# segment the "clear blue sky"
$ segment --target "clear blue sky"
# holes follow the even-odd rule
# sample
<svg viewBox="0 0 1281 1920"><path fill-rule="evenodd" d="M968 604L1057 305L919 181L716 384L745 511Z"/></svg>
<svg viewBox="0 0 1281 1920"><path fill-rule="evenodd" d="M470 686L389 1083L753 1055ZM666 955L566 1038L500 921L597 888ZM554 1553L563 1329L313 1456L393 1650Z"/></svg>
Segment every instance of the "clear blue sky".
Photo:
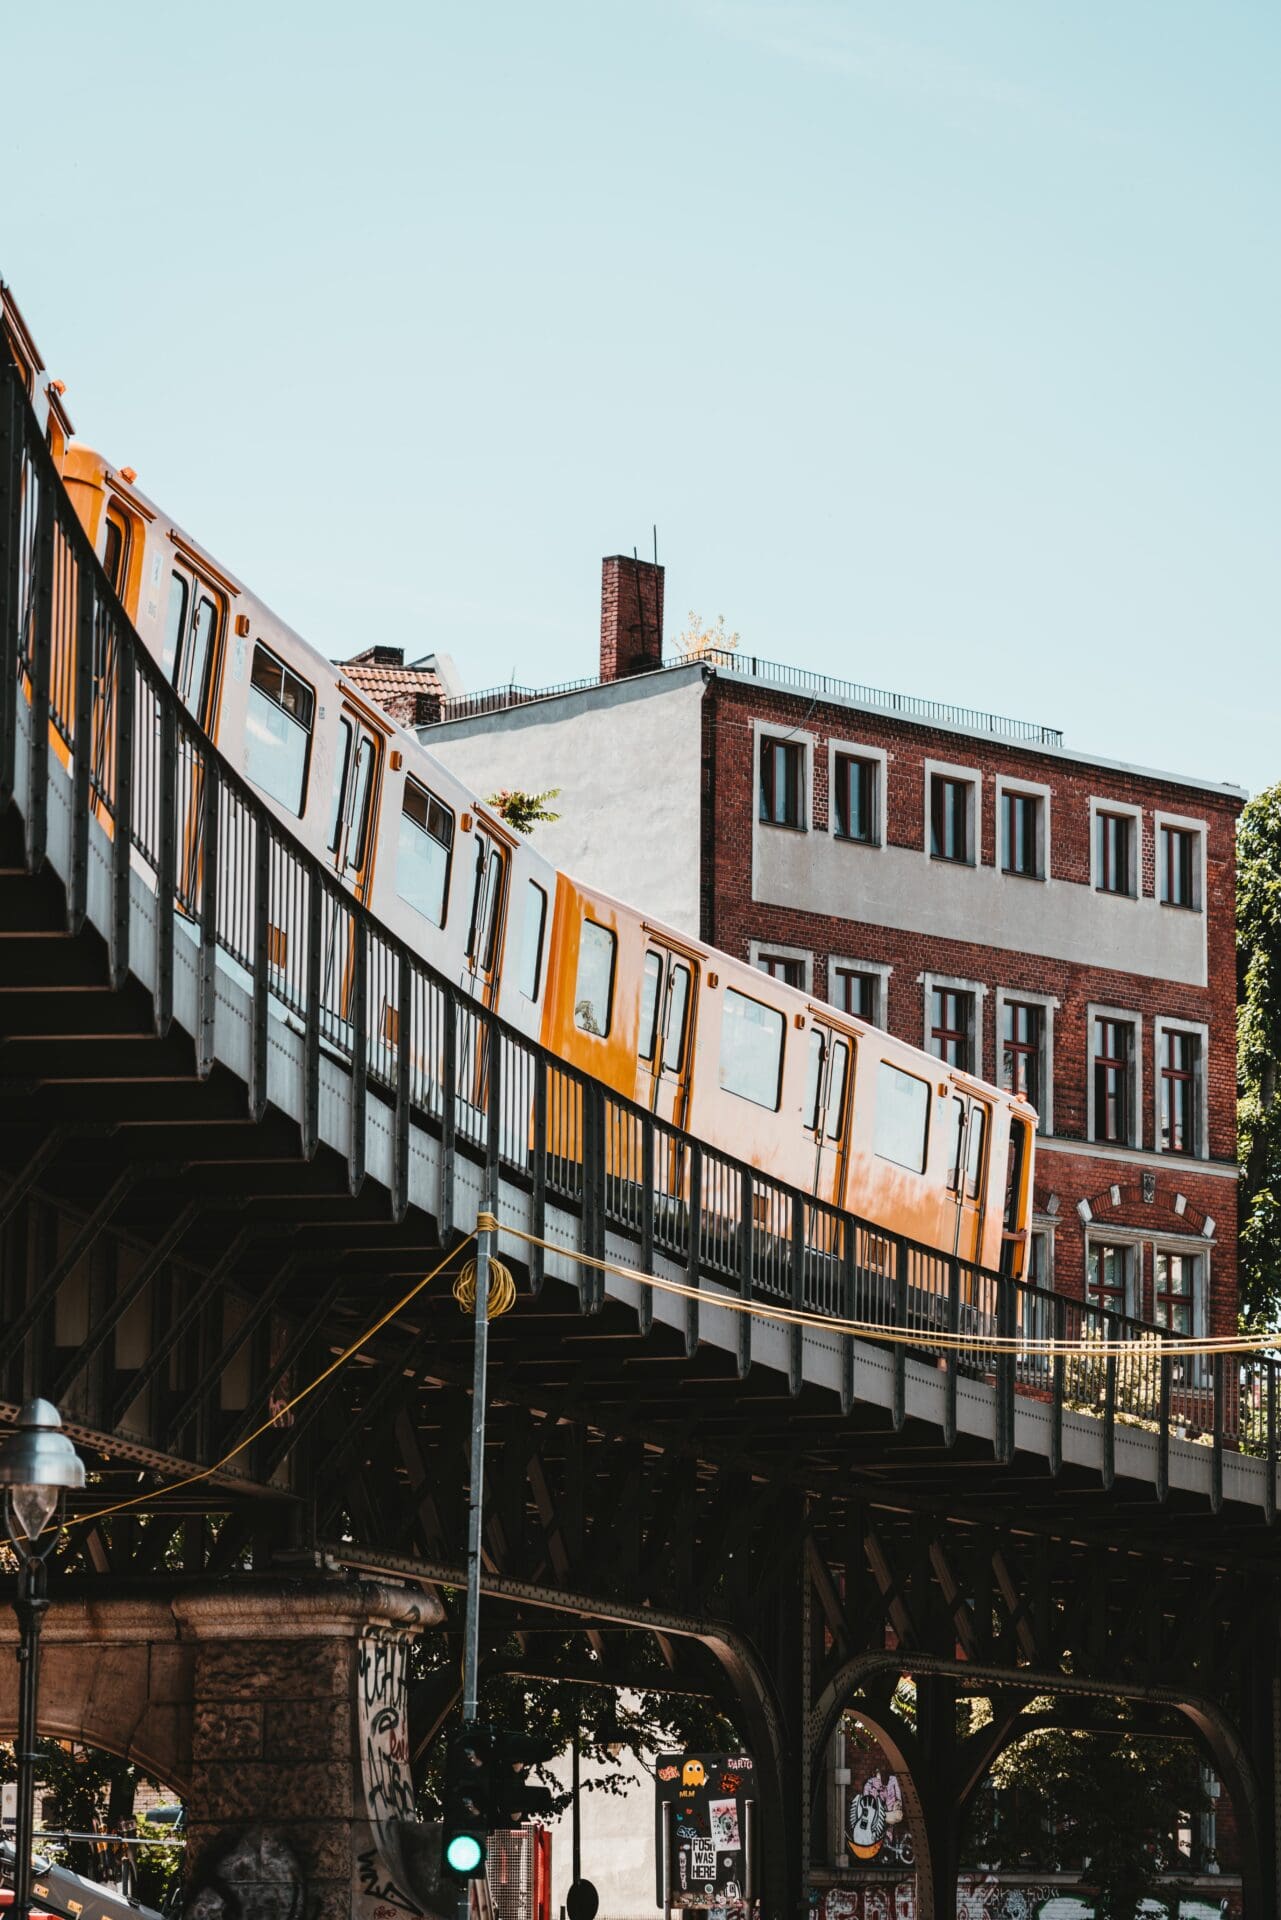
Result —
<svg viewBox="0 0 1281 1920"><path fill-rule="evenodd" d="M595 671L600 555L658 541L668 572L669 638L691 609L724 616L754 652L892 687L1062 725L1074 747L1257 787L1281 776L1281 377L1281 11L1272 0L910 0L760 5L730 0L509 4L84 5L48 0L7 17L0 163L0 259L84 436L111 456L310 639L336 657L377 640L452 651L469 687Z"/></svg>

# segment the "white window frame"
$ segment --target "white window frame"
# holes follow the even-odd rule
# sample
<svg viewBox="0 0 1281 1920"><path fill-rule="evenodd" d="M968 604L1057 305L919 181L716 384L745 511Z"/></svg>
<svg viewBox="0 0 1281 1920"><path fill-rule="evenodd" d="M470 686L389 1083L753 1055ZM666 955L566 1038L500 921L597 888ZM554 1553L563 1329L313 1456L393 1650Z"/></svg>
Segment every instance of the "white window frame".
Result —
<svg viewBox="0 0 1281 1920"><path fill-rule="evenodd" d="M1090 1002L1086 1007L1087 1023L1087 1139L1090 1144L1123 1147L1132 1150L1142 1150L1143 1079L1143 1016L1131 1010ZM1100 1018L1113 1019L1125 1022L1132 1027L1134 1036L1132 1058L1134 1081L1130 1106L1131 1120L1131 1139L1119 1142L1105 1142L1096 1140L1094 1075L1097 1056L1096 1022Z"/></svg>
<svg viewBox="0 0 1281 1920"><path fill-rule="evenodd" d="M1163 1149L1161 1135L1161 1094L1163 1038L1166 1033L1172 1031L1190 1034L1199 1040L1199 1057L1194 1074L1193 1089L1195 1120L1197 1135L1194 1152L1176 1153L1175 1158L1208 1159L1208 1078L1207 1061L1209 1042L1209 1029L1207 1024L1168 1017L1153 1017L1153 1098L1153 1145L1156 1152L1169 1154L1172 1150Z"/></svg>
<svg viewBox="0 0 1281 1920"><path fill-rule="evenodd" d="M1047 1255L1045 1276L1041 1284L1041 1291L1049 1293L1055 1292L1056 1220L1050 1217L1033 1214L1028 1223L1029 1247L1032 1236L1040 1236L1045 1240ZM1025 1279L1028 1274L1025 1267Z"/></svg>
<svg viewBox="0 0 1281 1920"><path fill-rule="evenodd" d="M1090 866L1091 888L1109 898L1139 900L1142 896L1143 848L1143 807L1092 795L1089 804ZM1098 852L1098 818L1100 814L1128 817L1132 823L1130 850L1130 889L1127 894L1101 888Z"/></svg>
<svg viewBox="0 0 1281 1920"><path fill-rule="evenodd" d="M982 865L982 776L980 768L927 759L923 760L924 786L923 848L925 859L940 865L953 867L966 866L976 868ZM932 780L936 776L965 781L968 785L967 814L967 839L973 855L968 862L958 862L935 856L932 851Z"/></svg>
<svg viewBox="0 0 1281 1920"><path fill-rule="evenodd" d="M770 956L792 961L800 961L803 966L803 982L801 987L791 989L812 995L814 964L812 951L797 948L780 942L752 940L749 944L749 962L752 967L763 972L760 963L763 956ZM788 984L781 981L775 981L780 985Z"/></svg>
<svg viewBox="0 0 1281 1920"><path fill-rule="evenodd" d="M1014 880L1032 880L1044 882L1049 878L1051 849L1050 825L1051 789L1048 784L1019 779L1001 774L996 776L995 789L996 795L994 828L996 839L996 867L1003 877ZM1006 793L1029 795L1039 800L1036 835L1036 872L1030 875L1019 874L1005 866L1005 848L1003 836L1004 818L1003 800Z"/></svg>
<svg viewBox="0 0 1281 1920"><path fill-rule="evenodd" d="M1010 987L997 987L995 995L995 1013L993 1079L999 1085L1005 1009L1008 1003L1035 1005L1042 1010L1041 1064L1044 1093L1043 1107L1038 1111L1038 1136L1053 1135L1054 1082L1054 1015L1060 1003L1056 996Z"/></svg>
<svg viewBox="0 0 1281 1920"><path fill-rule="evenodd" d="M948 1069L967 1072L973 1078L984 1079L984 999L988 992L987 985L972 980L926 972L917 977L923 988L923 1010L922 1045L924 1051L937 1061L939 1057L932 1054L931 1038L932 1026L932 998L935 988L968 993L971 997L970 1035L973 1065L966 1069Z"/></svg>
<svg viewBox="0 0 1281 1920"><path fill-rule="evenodd" d="M832 840L844 846L880 849L884 845L887 798L888 750L861 743L831 738L828 747L828 832ZM837 834L835 824L835 762L838 754L850 756L875 763L873 807L873 833L869 840L859 840Z"/></svg>
<svg viewBox="0 0 1281 1920"><path fill-rule="evenodd" d="M806 833L811 831L814 811L813 794L813 773L815 746L815 734L755 718L753 722L753 755L751 801L753 829L758 830ZM799 744L803 751L803 768L801 798L803 818L799 827L784 826L760 819L760 770L761 744L766 738L785 744Z"/></svg>
<svg viewBox="0 0 1281 1920"><path fill-rule="evenodd" d="M1176 912L1204 913L1207 840L1207 824L1205 820L1164 811L1155 811L1154 816L1154 897L1159 905L1170 907ZM1193 876L1193 899L1191 907L1184 907L1162 900L1163 864L1161 852L1161 831L1163 826L1192 833L1197 839Z"/></svg>
<svg viewBox="0 0 1281 1920"><path fill-rule="evenodd" d="M1156 1261L1159 1253L1176 1254L1186 1258L1195 1258L1199 1264L1199 1277L1193 1286L1193 1337L1205 1337L1209 1329L1211 1265L1211 1243L1202 1237L1194 1239L1162 1234L1151 1239L1151 1320L1156 1319Z"/></svg>
<svg viewBox="0 0 1281 1920"><path fill-rule="evenodd" d="M1145 1264L1143 1250L1151 1245L1150 1234L1132 1229L1110 1227L1105 1223L1094 1221L1088 1225L1084 1238L1084 1261L1082 1279L1082 1301L1088 1301L1090 1250L1094 1244L1124 1245L1134 1250L1131 1276L1127 1287L1123 1313L1130 1318L1143 1318L1138 1309L1144 1297Z"/></svg>
<svg viewBox="0 0 1281 1920"><path fill-rule="evenodd" d="M834 991L834 976L839 968L873 975L877 983L875 991L875 1012L872 1024L882 1030L888 1030L888 1004L889 982L893 969L892 965L829 954L827 982L829 1004L835 1006Z"/></svg>

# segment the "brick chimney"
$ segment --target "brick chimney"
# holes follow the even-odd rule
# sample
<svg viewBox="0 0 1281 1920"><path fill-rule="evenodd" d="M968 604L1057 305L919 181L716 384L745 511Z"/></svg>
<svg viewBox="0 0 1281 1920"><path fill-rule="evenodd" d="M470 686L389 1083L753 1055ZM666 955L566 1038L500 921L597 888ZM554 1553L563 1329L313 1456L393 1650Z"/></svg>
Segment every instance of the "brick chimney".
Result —
<svg viewBox="0 0 1281 1920"><path fill-rule="evenodd" d="M652 562L643 562L633 557L618 555L602 559L600 674L602 681L612 681L659 667L662 661L663 631L664 568Z"/></svg>

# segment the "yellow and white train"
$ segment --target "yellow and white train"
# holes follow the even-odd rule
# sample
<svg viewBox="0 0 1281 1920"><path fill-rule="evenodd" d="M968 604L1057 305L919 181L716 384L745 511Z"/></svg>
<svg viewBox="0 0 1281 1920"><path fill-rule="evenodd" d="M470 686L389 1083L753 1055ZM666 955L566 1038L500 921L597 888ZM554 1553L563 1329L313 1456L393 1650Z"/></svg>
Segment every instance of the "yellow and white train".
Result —
<svg viewBox="0 0 1281 1920"><path fill-rule="evenodd" d="M258 598L134 484L134 476L74 439L57 384L41 384L41 361L9 292L0 284L2 325L82 524L133 626L195 720L302 844L396 936L525 1036L666 1120L781 1181L940 1251L1018 1278L1024 1266L1036 1116L1026 1103L560 873ZM272 929L283 949L295 930Z"/></svg>

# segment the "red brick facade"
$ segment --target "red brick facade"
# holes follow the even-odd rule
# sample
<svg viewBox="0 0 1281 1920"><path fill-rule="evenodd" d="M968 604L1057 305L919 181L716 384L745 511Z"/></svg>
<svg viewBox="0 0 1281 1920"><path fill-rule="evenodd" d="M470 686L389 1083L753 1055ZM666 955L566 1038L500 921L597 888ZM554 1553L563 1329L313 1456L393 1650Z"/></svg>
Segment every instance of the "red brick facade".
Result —
<svg viewBox="0 0 1281 1920"><path fill-rule="evenodd" d="M609 556L602 560L602 600L600 654L601 680L610 681L653 669L661 664L663 639L664 569L659 565L624 556Z"/></svg>
<svg viewBox="0 0 1281 1920"><path fill-rule="evenodd" d="M1235 1160L1235 823L1242 799L1234 790L1084 762L1005 739L951 731L722 675L709 679L703 714L702 934L733 954L749 957L753 943L791 948L812 957L811 988L818 997L835 996L828 958L849 955L890 969L883 1023L901 1038L927 1046L923 974L954 977L987 989L976 1001L985 1075L999 1078L1002 1053L996 1027L996 990L1053 997L1053 1134L1038 1152L1035 1207L1039 1225L1054 1232L1053 1284L1078 1298L1084 1293L1087 1234L1104 1240L1110 1227L1133 1248L1132 1310L1152 1318L1156 1241L1208 1256L1209 1331L1228 1331L1236 1322L1236 1184L1228 1174ZM981 865L993 867L1002 856L995 787L998 775L1048 788L1050 878L1091 894L1091 800L1139 810L1138 887L1144 900L1155 897L1158 812L1205 821L1204 870L1199 883L1207 946L1207 985L1073 962L950 937L946 919L924 933L753 898L753 846L757 833L789 835L792 828L758 825L758 742L762 727L779 738L813 740L805 828L817 835L829 830L829 740L856 740L885 754L880 835L884 847L926 851L926 761L963 764L980 774ZM1136 1152L1092 1152L1089 1135L1089 1014L1090 1004L1123 1009L1141 1018ZM1167 1019L1204 1027L1205 1158L1200 1165L1157 1152L1154 1090L1158 1085L1154 1022ZM854 859L878 859L870 847Z"/></svg>

